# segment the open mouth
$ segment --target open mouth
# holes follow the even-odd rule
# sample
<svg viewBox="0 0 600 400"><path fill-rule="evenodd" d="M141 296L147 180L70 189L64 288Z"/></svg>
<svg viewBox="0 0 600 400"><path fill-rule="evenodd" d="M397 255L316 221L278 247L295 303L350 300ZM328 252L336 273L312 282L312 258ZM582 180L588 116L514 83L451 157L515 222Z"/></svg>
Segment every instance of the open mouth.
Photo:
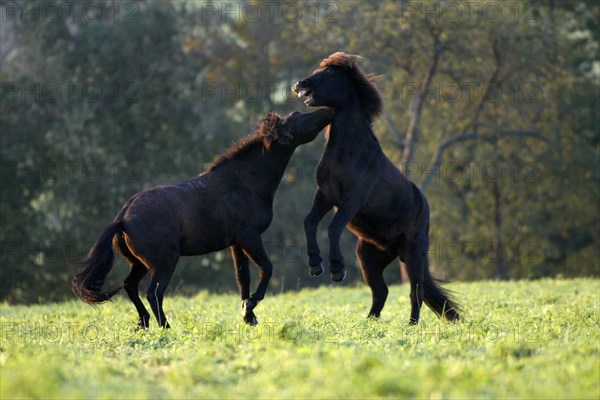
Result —
<svg viewBox="0 0 600 400"><path fill-rule="evenodd" d="M312 91L309 90L304 88L300 88L296 85L294 85L292 89L297 95L299 98L304 96L307 99L303 102L308 106L311 99Z"/></svg>

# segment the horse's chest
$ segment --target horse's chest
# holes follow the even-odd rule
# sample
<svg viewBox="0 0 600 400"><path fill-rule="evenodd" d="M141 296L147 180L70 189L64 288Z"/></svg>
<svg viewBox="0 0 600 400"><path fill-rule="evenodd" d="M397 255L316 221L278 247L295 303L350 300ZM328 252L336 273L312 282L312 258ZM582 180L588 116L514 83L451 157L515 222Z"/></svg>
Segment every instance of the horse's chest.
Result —
<svg viewBox="0 0 600 400"><path fill-rule="evenodd" d="M331 157L318 164L316 172L316 180L320 189L328 199L336 205L339 205L342 199L346 198L348 194L356 191L365 189L365 182L367 185L371 181L368 175L372 175L367 170L365 163L361 163L356 160L340 157Z"/></svg>
<svg viewBox="0 0 600 400"><path fill-rule="evenodd" d="M319 174L317 174L317 183L321 191L329 201L333 202L337 207L340 203L343 196L343 194L347 191L346 187L348 187L343 179L342 175L336 174L334 170L333 173L324 173L320 174L320 180L319 178Z"/></svg>
<svg viewBox="0 0 600 400"><path fill-rule="evenodd" d="M331 159L331 157L318 164L316 172L316 177L317 183L321 186L329 184L332 182L338 182L343 183L352 181L357 174L357 166L353 165L353 163L343 162L343 159Z"/></svg>

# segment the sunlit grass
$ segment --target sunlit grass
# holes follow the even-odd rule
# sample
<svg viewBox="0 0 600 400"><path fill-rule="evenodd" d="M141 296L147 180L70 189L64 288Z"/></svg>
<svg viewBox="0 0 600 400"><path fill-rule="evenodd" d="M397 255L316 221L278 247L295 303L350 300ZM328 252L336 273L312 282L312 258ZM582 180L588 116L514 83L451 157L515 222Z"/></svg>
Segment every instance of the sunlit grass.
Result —
<svg viewBox="0 0 600 400"><path fill-rule="evenodd" d="M367 288L322 288L267 297L256 310L261 325L249 328L242 323L237 296L200 293L193 298L169 297L165 299L165 311L173 328L167 331L158 329L155 322L147 332L135 331L136 316L134 308L124 297L94 309L78 301L44 306L1 306L2 339L0 348L1 398L334 398L412 397L443 398L451 397L594 398L600 397L599 320L599 281L579 279L524 282L501 282L457 283L450 286L458 295L467 311L465 322L457 325L439 321L429 310L424 310L422 323L417 327L408 327L409 303L407 286L393 286L380 321L365 319L370 303L370 293Z"/></svg>

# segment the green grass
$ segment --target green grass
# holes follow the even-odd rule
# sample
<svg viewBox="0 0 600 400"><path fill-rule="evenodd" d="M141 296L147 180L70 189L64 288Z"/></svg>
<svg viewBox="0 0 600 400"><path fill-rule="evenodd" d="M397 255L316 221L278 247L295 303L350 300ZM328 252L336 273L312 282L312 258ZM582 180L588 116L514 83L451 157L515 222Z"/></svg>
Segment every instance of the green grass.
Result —
<svg viewBox="0 0 600 400"><path fill-rule="evenodd" d="M409 303L407 285L393 286L380 321L365 319L370 303L370 293L367 288L324 288L269 296L257 307L260 327L247 327L242 323L237 296L201 293L192 298L168 297L165 301L165 310L173 329L160 331L155 324L146 332L135 332L136 315L133 306L124 298L93 308L76 301L60 304L33 306L2 306L0 314L2 333L0 348L0 398L380 398L416 397L423 398L600 398L599 325L599 280L578 279L511 282L456 283L448 286L456 291L467 312L465 322L457 325L439 321L429 309L424 309L421 325L408 327Z"/></svg>

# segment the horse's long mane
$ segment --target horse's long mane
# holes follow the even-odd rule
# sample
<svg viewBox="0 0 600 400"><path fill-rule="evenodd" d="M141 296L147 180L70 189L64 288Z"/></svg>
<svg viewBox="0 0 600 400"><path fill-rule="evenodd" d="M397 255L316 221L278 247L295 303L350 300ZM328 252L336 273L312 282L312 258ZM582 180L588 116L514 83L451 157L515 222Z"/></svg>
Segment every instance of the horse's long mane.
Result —
<svg viewBox="0 0 600 400"><path fill-rule="evenodd" d="M268 150L273 142L280 139L279 133L285 134L278 126L279 122L281 121L282 117L275 113L268 113L264 118L256 122L254 132L234 143L226 150L222 154L214 163L208 171L212 171L230 159L239 158L253 149L260 146L264 149Z"/></svg>
<svg viewBox="0 0 600 400"><path fill-rule="evenodd" d="M358 63L363 57L342 52L336 52L326 58L321 62L317 71L325 68L329 66L337 67L342 69L348 73L358 95L362 108L371 118L375 118L383 113L384 105L383 99L380 92L374 83L377 79L376 74L366 74L360 67Z"/></svg>

